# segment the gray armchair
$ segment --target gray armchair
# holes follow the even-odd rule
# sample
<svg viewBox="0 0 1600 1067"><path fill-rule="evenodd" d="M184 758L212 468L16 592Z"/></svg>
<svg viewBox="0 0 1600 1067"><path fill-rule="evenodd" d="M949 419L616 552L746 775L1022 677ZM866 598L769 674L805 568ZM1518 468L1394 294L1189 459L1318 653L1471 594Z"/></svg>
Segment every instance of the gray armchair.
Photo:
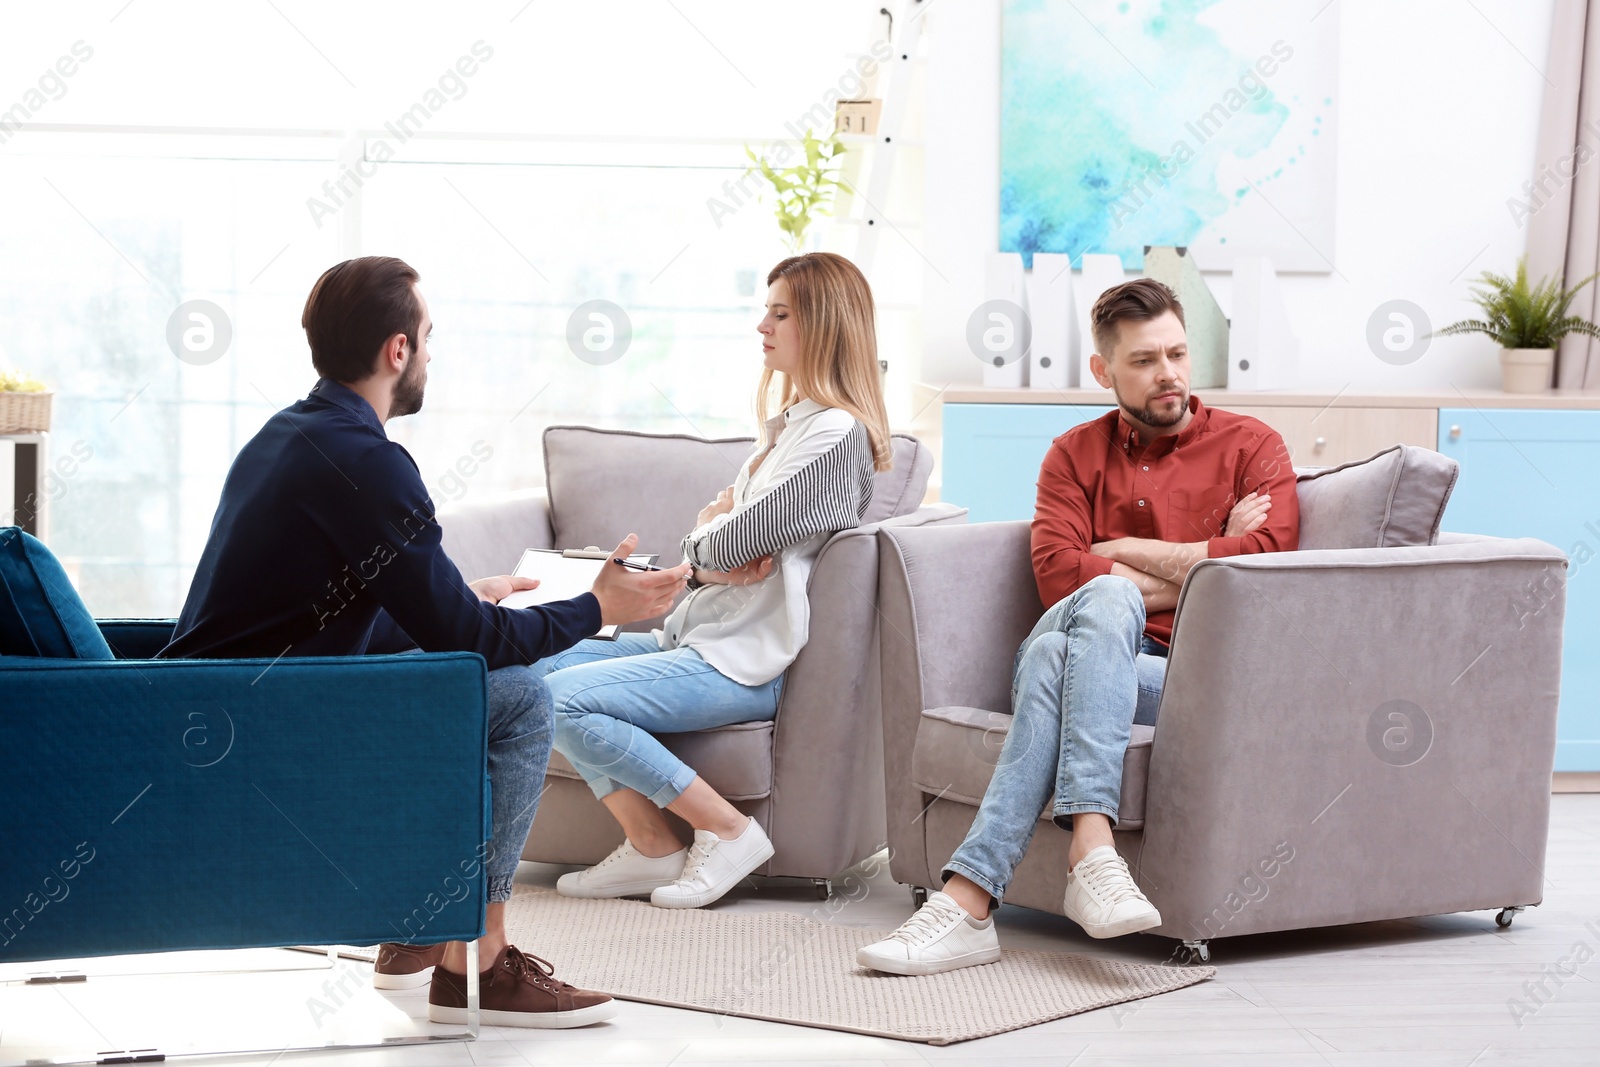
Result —
<svg viewBox="0 0 1600 1067"><path fill-rule="evenodd" d="M1116 844L1164 920L1152 933L1183 940L1192 958L1207 959L1210 938L1498 907L1502 926L1522 907L1541 901L1560 666L1566 557L1545 542L1438 534L1454 463L1422 449L1399 448L1345 468L1301 474L1302 551L1204 560L1191 571L1182 590L1157 726L1136 728L1125 759ZM891 873L919 896L941 884L941 870L973 822L1009 725L1011 668L1016 649L1042 612L1030 563L1028 522L881 531L880 630ZM1070 836L1045 811L1006 901L1061 915Z"/></svg>
<svg viewBox="0 0 1600 1067"><path fill-rule="evenodd" d="M878 529L963 523L965 511L945 505L920 506L933 459L913 436L894 436L894 469L875 475L873 502L863 526L834 535L820 554L810 580L812 616L809 643L789 670L776 720L666 736L661 740L739 808L759 820L774 843L775 855L757 874L825 880L886 846L877 650ZM676 563L680 543L702 507L733 480L754 443L749 437L719 440L554 426L544 436L547 490L524 491L441 510L445 549L469 578L510 571L526 548L613 546L629 531L640 536L640 549ZM543 799L523 855L528 860L568 864L596 863L623 840L620 829L562 756L553 755ZM629 627L648 631L658 620Z"/></svg>

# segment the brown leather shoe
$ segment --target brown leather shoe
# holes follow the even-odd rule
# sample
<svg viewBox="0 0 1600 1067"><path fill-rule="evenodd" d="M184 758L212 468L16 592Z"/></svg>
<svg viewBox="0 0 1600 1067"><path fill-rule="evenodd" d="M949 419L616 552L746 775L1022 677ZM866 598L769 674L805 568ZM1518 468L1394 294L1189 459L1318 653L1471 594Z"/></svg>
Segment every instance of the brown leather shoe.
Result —
<svg viewBox="0 0 1600 1067"><path fill-rule="evenodd" d="M424 945L411 945L403 943L386 943L379 946L373 974L374 988L391 990L417 988L430 982L435 967L444 959L446 944Z"/></svg>
<svg viewBox="0 0 1600 1067"><path fill-rule="evenodd" d="M605 994L581 990L554 978L552 965L539 957L528 955L509 945L480 976L480 1011L483 1024L537 1028L569 1028L583 1026L609 1019L615 1014L615 1002ZM467 1020L466 976L451 973L442 966L435 967L429 993L428 1020L438 1023L465 1024Z"/></svg>

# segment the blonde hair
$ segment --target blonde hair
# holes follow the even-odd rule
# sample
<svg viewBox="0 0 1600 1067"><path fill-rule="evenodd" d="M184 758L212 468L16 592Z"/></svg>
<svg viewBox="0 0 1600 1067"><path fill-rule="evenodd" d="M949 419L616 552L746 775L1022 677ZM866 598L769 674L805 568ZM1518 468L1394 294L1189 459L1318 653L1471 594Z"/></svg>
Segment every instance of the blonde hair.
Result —
<svg viewBox="0 0 1600 1067"><path fill-rule="evenodd" d="M889 422L882 394L876 344L874 303L868 282L851 261L834 253L816 252L783 259L767 276L768 287L781 277L787 282L789 306L796 319L801 349L793 375L765 368L758 387L756 406L763 448L768 444L766 427L776 384L780 414L805 397L825 406L845 410L867 429L877 471L892 468Z"/></svg>

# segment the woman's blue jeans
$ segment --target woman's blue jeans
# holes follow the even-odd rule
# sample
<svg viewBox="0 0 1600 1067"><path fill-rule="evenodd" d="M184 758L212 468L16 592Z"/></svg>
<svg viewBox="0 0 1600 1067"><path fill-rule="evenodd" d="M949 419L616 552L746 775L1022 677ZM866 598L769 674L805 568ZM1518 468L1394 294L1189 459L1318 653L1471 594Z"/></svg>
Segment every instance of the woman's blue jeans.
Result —
<svg viewBox="0 0 1600 1067"><path fill-rule="evenodd" d="M615 641L589 639L534 665L549 688L554 712L555 745L600 799L622 787L633 789L664 809L695 780L697 773L662 745L655 735L696 731L742 722L774 720L782 686L782 675L762 685L746 686L721 674L690 647L662 651L652 634L620 633Z"/></svg>
<svg viewBox="0 0 1600 1067"><path fill-rule="evenodd" d="M1013 719L976 819L963 842L945 866L945 877L959 873L984 889L999 903L1046 807L1059 824L1070 827L1073 814L1100 813L1116 822L1124 756L1134 724L1154 725L1166 667L1166 648L1144 635L1145 610L1139 589L1128 579L1107 575L1096 577L1046 611L1015 656L1012 692Z"/></svg>

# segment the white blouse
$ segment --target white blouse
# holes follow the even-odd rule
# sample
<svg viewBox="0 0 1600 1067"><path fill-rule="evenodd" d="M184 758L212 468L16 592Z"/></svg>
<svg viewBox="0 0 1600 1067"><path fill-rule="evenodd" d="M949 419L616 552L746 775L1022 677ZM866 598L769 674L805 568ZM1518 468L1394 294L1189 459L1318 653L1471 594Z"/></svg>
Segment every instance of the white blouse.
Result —
<svg viewBox="0 0 1600 1067"><path fill-rule="evenodd" d="M870 503L874 470L871 442L865 427L846 411L802 399L767 424L772 445L753 475L746 461L733 485L733 510L693 530L682 542L685 559L706 570L729 571L770 553L775 561L769 578L750 586L707 585L695 590L678 605L654 636L663 650L690 646L723 675L746 685L765 684L790 666L808 638L808 579L818 553L835 532L858 526Z"/></svg>

